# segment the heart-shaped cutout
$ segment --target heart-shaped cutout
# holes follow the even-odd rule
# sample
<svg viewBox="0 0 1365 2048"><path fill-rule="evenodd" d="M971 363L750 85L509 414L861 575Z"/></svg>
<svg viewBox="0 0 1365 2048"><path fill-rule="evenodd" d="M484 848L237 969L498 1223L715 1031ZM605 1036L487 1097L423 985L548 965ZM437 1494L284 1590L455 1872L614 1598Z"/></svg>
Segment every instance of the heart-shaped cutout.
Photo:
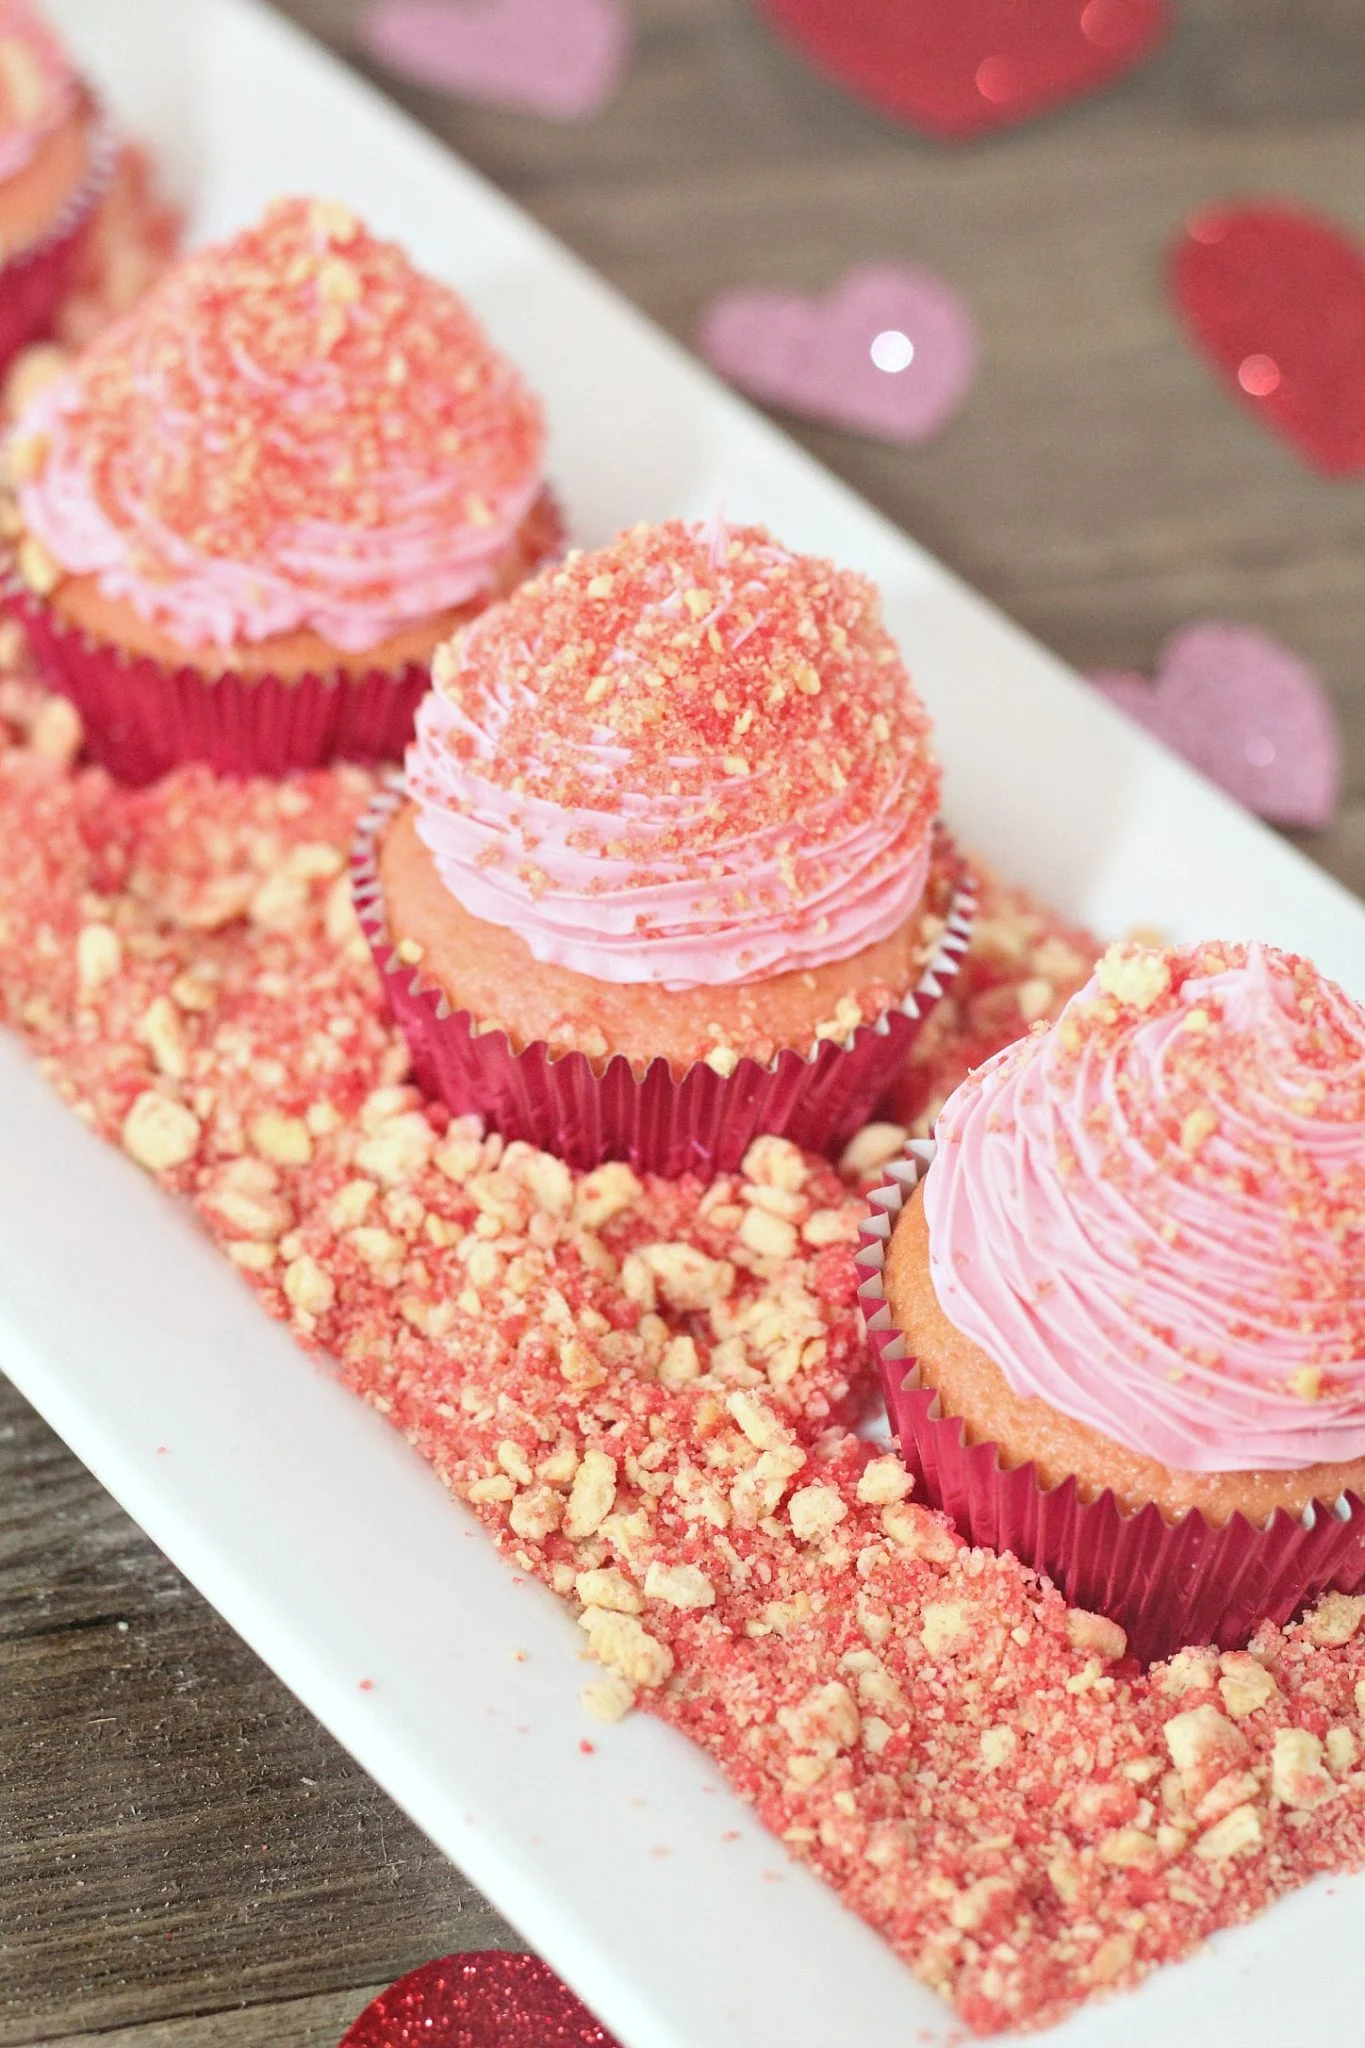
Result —
<svg viewBox="0 0 1365 2048"><path fill-rule="evenodd" d="M1167 0L758 0L761 12L813 62L878 110L943 138L962 138L1018 123L1109 84L1149 56L1167 33L1170 17Z"/></svg>
<svg viewBox="0 0 1365 2048"><path fill-rule="evenodd" d="M1209 209L1192 216L1172 255L1171 280L1175 300L1194 343L1211 359L1231 389L1263 423L1287 439L1309 463L1331 476L1365 470L1365 253L1330 221L1282 205L1260 204Z"/></svg>
<svg viewBox="0 0 1365 2048"><path fill-rule="evenodd" d="M1279 642L1252 627L1204 621L1177 632L1163 646L1153 683L1135 675L1099 671L1090 678L1106 697L1251 810L1280 825L1319 828L1329 824L1338 803L1341 775L1339 738L1333 705L1313 671Z"/></svg>
<svg viewBox="0 0 1365 2048"><path fill-rule="evenodd" d="M618 2048L615 2042L547 1965L531 1955L492 1951L451 1955L410 1972L366 2008L345 2035L340 2048L440 2048L545 2048L552 2042L563 2048Z"/></svg>
<svg viewBox="0 0 1365 2048"><path fill-rule="evenodd" d="M703 354L725 377L766 404L890 441L913 445L935 434L956 411L970 385L976 358L976 335L971 315L954 290L931 273L909 266L889 263L861 267L847 273L823 300L775 290L739 289L714 300L704 315L699 339Z"/></svg>
<svg viewBox="0 0 1365 2048"><path fill-rule="evenodd" d="M372 0L359 20L360 41L373 58L412 83L497 105L527 110L561 120L583 119L597 112L611 97L624 74L630 47L630 22L621 0Z"/></svg>

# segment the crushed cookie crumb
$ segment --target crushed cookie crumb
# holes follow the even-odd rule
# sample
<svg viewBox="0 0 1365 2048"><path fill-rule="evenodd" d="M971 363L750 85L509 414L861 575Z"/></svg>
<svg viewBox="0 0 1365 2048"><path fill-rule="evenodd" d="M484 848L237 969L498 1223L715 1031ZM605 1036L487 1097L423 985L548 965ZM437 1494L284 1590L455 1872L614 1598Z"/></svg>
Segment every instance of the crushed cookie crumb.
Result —
<svg viewBox="0 0 1365 2048"><path fill-rule="evenodd" d="M175 625L156 593L174 584L186 554L269 566L292 549L295 566L308 559L307 537L343 502L347 525L363 538L393 524L395 476L432 531L464 532L489 524L488 505L513 501L538 472L545 434L539 406L514 368L491 346L464 302L446 286L419 273L397 246L372 237L351 215L338 231L332 215L304 198L276 200L255 225L178 263L141 299L135 318L108 323L67 369L62 415L92 500L121 530L134 507L145 607L157 623ZM345 593L348 606L393 604L396 575L385 549L356 546ZM19 543L18 567L31 589L46 595L62 572L31 532ZM310 402L294 407L288 434L279 431L280 391L307 390ZM261 916L278 917L287 891L272 883ZM389 371L396 359L405 367L400 400ZM166 432L167 418L193 423L193 431ZM38 455L45 472L58 458Z"/></svg>
<svg viewBox="0 0 1365 2048"><path fill-rule="evenodd" d="M1365 1700L1365 1600L1334 1594L1286 1630L1263 1625L1245 1653L1191 1648L1145 1676L1135 1670L1114 1624L1074 1610L1014 1559L965 1546L943 1518L918 1505L899 1461L850 1433L873 1388L840 1225L861 1212L855 1184L900 1148L905 1129L861 1134L838 1175L827 1163L765 1146L725 1188L653 1180L618 1165L587 1176L428 1104L410 1087L372 967L332 925L326 861L294 864L288 919L252 917L261 884L307 844L344 852L375 778L349 767L272 783L223 783L189 768L147 791L118 790L96 771L34 765L43 694L19 672L0 680L0 813L11 855L0 938L0 1009L102 1133L182 1191L257 1296L417 1446L510 1558L573 1603L596 1665L582 1708L604 1726L640 1706L699 1743L772 1832L952 2001L973 2033L1051 2025L1098 1992L1131 1983L1313 1875L1365 1857L1365 1800L1356 1770ZM1033 972L1059 989L1089 963L1058 922L995 894L980 947L964 966L967 1007L1004 989L1009 1004L958 1017L914 1085L932 1096L967 1050L1018 1035L1017 984ZM182 1017L189 1074L156 1071L145 1020L168 995ZM795 1229L788 1256L753 1251L740 1233L759 1214ZM746 1198L743 1189L806 1202L802 1216Z"/></svg>
<svg viewBox="0 0 1365 2048"><path fill-rule="evenodd" d="M1160 952L1123 943L1115 943L1100 957L1095 970L1099 986L1116 1000L1126 1006L1143 1010L1151 1008L1168 993L1170 986L1170 970Z"/></svg>

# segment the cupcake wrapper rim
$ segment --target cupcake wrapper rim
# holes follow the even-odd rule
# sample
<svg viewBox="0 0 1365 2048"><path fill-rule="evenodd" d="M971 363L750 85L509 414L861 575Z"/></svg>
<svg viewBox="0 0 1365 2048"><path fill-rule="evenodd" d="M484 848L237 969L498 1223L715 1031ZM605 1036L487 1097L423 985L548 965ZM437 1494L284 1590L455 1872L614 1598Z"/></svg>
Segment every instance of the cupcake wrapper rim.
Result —
<svg viewBox="0 0 1365 2048"><path fill-rule="evenodd" d="M428 664L411 662L396 670L372 669L358 676L340 667L287 679L272 674L248 675L228 667L214 674L127 652L69 623L24 583L12 559L0 584L0 604L25 626L46 681L72 701L82 716L89 755L124 784L145 785L184 761L202 761L220 775L279 775L341 759L372 762L397 762L411 738L416 710L431 683ZM562 522L552 494L547 491L554 532L562 538Z"/></svg>
<svg viewBox="0 0 1365 2048"><path fill-rule="evenodd" d="M677 1077L661 1058L640 1073L620 1054L597 1066L583 1053L535 1043L517 1052L501 1030L481 1031L468 1012L454 1010L441 989L399 959L390 938L378 866L378 844L404 798L397 777L363 818L351 866L355 903L395 1014L412 1046L419 1079L458 1112L479 1111L507 1136L520 1136L584 1169L614 1157L665 1175L736 1168L755 1136L774 1132L817 1152L837 1149L868 1119L948 980L955 974L970 938L976 895L970 879L960 881L936 954L913 992L871 1024L859 1026L847 1041L821 1041L805 1055L786 1049L767 1064L743 1057L728 1076L699 1061Z"/></svg>
<svg viewBox="0 0 1365 2048"><path fill-rule="evenodd" d="M416 709L430 682L427 667L413 663L398 671L372 670L359 677L314 673L288 680L269 674L251 678L231 670L210 676L190 666L174 670L150 657L132 655L65 623L11 572L0 591L0 601L26 628L45 681L70 699L82 716L88 754L123 784L143 786L188 760L204 762L220 775L279 775L338 759L387 762L399 758L411 734Z"/></svg>
<svg viewBox="0 0 1365 2048"><path fill-rule="evenodd" d="M67 282L71 259L109 185L118 156L119 140L113 122L98 109L98 103L89 95L95 114L87 173L40 235L11 253L0 266L0 370L4 370L25 345L42 337L61 301Z"/></svg>

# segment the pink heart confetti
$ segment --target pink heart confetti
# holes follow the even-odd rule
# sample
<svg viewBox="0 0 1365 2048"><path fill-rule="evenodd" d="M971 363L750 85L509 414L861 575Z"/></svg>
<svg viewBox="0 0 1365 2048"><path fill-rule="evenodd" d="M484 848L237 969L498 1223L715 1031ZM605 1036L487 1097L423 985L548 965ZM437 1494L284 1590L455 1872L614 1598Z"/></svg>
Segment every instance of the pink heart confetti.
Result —
<svg viewBox="0 0 1365 2048"><path fill-rule="evenodd" d="M725 378L767 404L893 442L912 445L932 437L953 416L971 384L977 349L974 321L962 300L943 280L917 267L889 262L856 268L845 274L823 300L789 292L746 287L720 296L705 312L700 333L701 352Z"/></svg>
<svg viewBox="0 0 1365 2048"><path fill-rule="evenodd" d="M630 21L621 0L372 0L359 19L360 42L372 57L410 83L566 121L588 118L607 104L624 75L631 41Z"/></svg>
<svg viewBox="0 0 1365 2048"><path fill-rule="evenodd" d="M1202 621L1178 631L1163 645L1154 680L1112 671L1093 673L1090 679L1106 697L1251 810L1280 825L1323 828L1332 820L1339 797L1341 777L1340 741L1333 706L1315 672L1280 643L1252 627Z"/></svg>

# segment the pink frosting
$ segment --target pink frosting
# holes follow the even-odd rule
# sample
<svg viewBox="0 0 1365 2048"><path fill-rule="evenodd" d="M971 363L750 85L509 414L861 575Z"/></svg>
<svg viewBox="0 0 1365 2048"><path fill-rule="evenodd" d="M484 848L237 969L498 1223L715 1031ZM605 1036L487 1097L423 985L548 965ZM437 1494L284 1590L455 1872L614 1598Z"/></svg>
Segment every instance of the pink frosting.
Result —
<svg viewBox="0 0 1365 2048"><path fill-rule="evenodd" d="M629 769L629 752L603 739L577 749L577 771L602 787L602 808L564 810L543 800L513 795L490 778L497 752L497 730L473 731L456 706L434 690L420 707L408 781L419 801L417 829L446 885L472 915L517 932L535 958L611 983L654 983L671 990L745 982L849 957L897 930L922 896L930 865L931 835L904 849L902 828L908 769L877 818L841 830L837 798L806 822L826 846L823 880L805 897L799 922L780 884L780 848L790 830L773 826L731 846L704 886L665 849L675 833L694 836L712 799L709 792L670 800L635 795L617 785ZM619 834L624 823L634 827L632 857L617 859L576 850L586 842ZM486 772L463 765L446 743L455 729L466 731ZM523 860L500 858L508 843L533 851L534 874ZM782 908L754 911L763 901L781 902Z"/></svg>
<svg viewBox="0 0 1365 2048"><path fill-rule="evenodd" d="M162 626L183 647L229 647L301 628L311 629L337 649L362 654L412 623L463 604L489 589L518 529L543 487L537 473L500 498L489 526L463 530L427 516L422 491L394 483L387 526L367 536L362 556L346 523L317 518L282 539L271 563L207 555L153 518L135 497L121 503L117 523L96 492L78 433L67 429L73 380L61 379L41 391L24 418L24 431L48 436L48 453L41 474L19 491L23 522L67 573L96 575L106 596L127 600L139 615ZM354 588L368 593L378 580L386 586L382 598L351 594ZM158 562L154 575L139 567L144 549Z"/></svg>
<svg viewBox="0 0 1365 2048"><path fill-rule="evenodd" d="M452 292L418 274L395 247L374 240L346 211L320 202L280 201L256 229L192 257L35 399L16 430L42 457L19 493L22 520L67 574L96 576L106 597L124 601L183 646L225 648L304 628L351 654L488 592L542 486L543 431L537 405Z"/></svg>
<svg viewBox="0 0 1365 2048"><path fill-rule="evenodd" d="M937 1120L938 1154L923 1186L933 1285L948 1319L992 1358L1017 1396L1033 1396L1135 1451L1182 1471L1289 1469L1365 1458L1365 1010L1303 961L1268 948L1224 946L1163 955L1113 951L1056 1023L999 1054L955 1092Z"/></svg>
<svg viewBox="0 0 1365 2048"><path fill-rule="evenodd" d="M42 142L72 113L77 101L77 80L60 41L25 0L0 0L0 182L13 178L29 166Z"/></svg>
<svg viewBox="0 0 1365 2048"><path fill-rule="evenodd" d="M935 783L910 718L899 750L888 748L889 720L863 731L865 775L804 798L794 818L780 788L783 764L755 756L737 776L702 749L671 759L679 775L666 781L648 729L632 743L587 712L558 721L542 713L538 675L510 676L489 650L503 623L493 612L437 657L437 685L420 708L407 771L419 832L446 887L471 914L518 934L534 958L609 983L649 983L671 990L739 984L846 959L894 933L916 909L930 870ZM775 576L799 559L771 548L757 560L754 605L764 603L763 571L771 561ZM671 592L643 610L686 628L689 615ZM532 733L536 759L508 758L511 729ZM716 564L706 562L719 619L731 603ZM608 674L630 665L619 641L597 660ZM562 571L582 576L616 558L605 550ZM570 803L536 793L546 780L582 794ZM533 609L536 587L527 585L511 603ZM680 552L697 545L697 533L678 530ZM679 590L704 571L694 567L678 581ZM733 709L746 702L732 681ZM747 640L754 629L727 628Z"/></svg>

